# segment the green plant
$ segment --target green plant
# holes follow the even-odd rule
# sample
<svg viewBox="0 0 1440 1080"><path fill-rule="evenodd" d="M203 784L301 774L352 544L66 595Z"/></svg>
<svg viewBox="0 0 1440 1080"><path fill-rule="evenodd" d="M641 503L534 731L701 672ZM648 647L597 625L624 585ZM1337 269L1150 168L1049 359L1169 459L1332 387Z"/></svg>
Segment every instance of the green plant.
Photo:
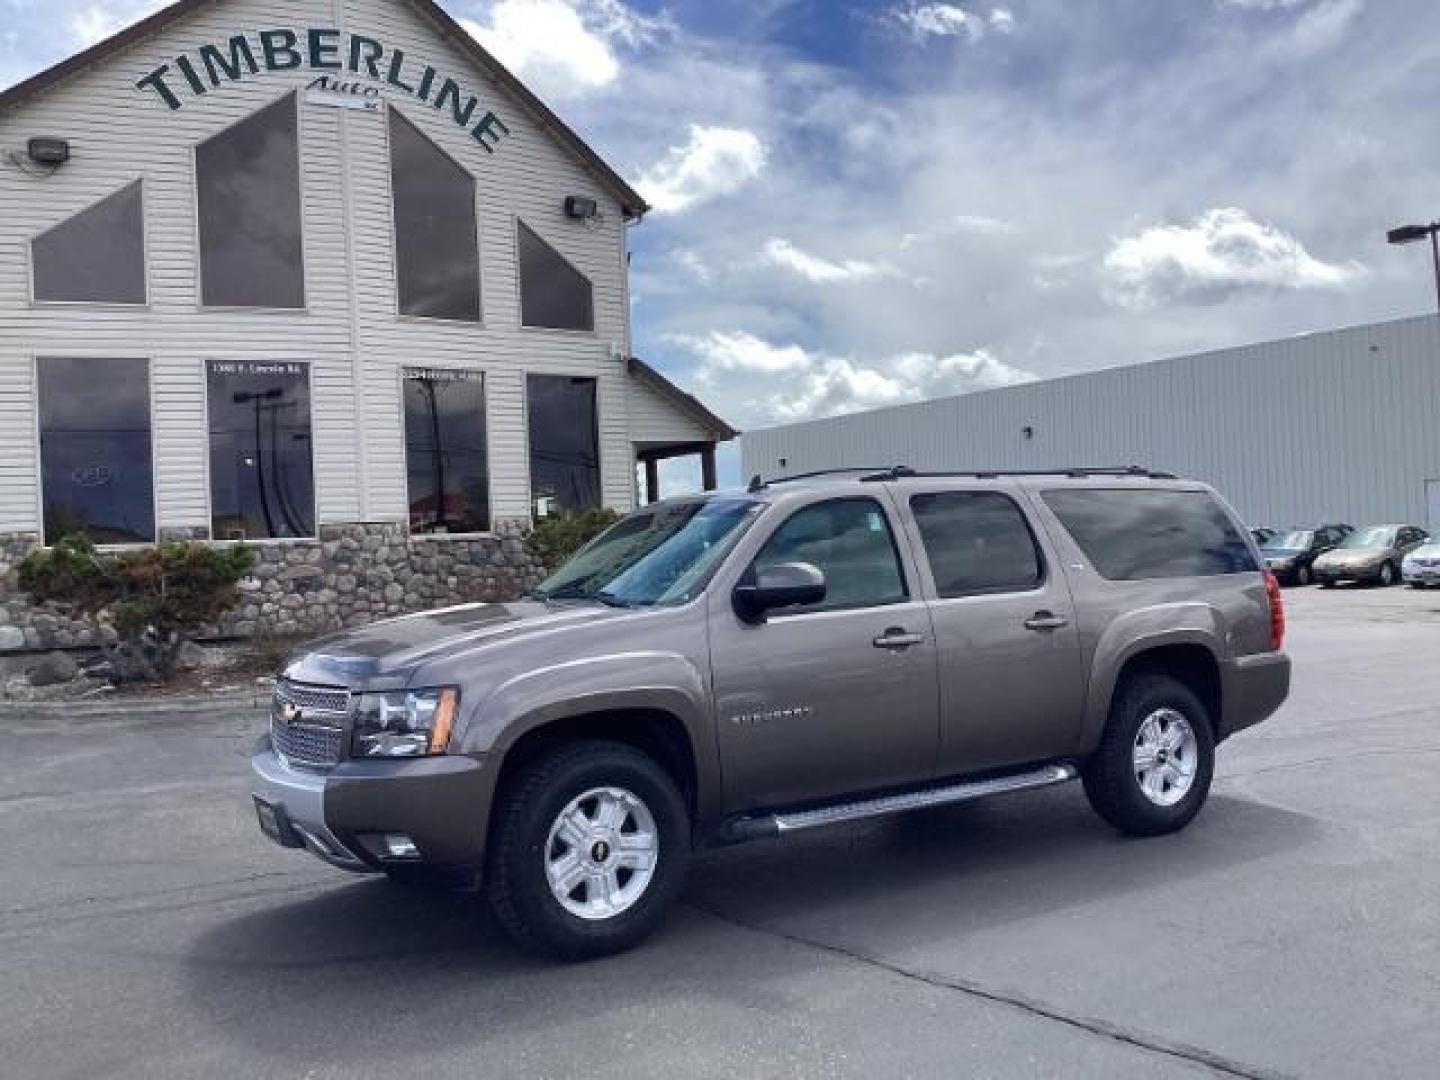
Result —
<svg viewBox="0 0 1440 1080"><path fill-rule="evenodd" d="M19 585L36 600L62 602L94 614L108 613L118 640L106 649L116 681L157 680L171 675L180 646L237 601L236 585L255 565L255 552L242 546L219 548L193 542L169 542L141 550L101 553L85 535L67 535L50 548L32 551L19 566Z"/></svg>
<svg viewBox="0 0 1440 1080"><path fill-rule="evenodd" d="M589 541L619 520L618 512L603 507L575 513L563 513L538 519L528 533L527 538L540 558L547 573L553 572Z"/></svg>

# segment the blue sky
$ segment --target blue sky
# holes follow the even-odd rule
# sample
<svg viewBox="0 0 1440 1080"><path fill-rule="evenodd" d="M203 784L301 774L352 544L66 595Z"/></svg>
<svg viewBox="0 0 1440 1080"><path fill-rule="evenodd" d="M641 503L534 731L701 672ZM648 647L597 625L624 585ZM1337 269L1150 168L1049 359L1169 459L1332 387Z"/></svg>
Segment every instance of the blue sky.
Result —
<svg viewBox="0 0 1440 1080"><path fill-rule="evenodd" d="M968 0L953 2L810 0L444 0L446 6L642 190L657 208L632 234L635 348L742 428L755 427L1414 313L1434 304L1425 253L1384 245L1388 225L1440 216L1440 5L1431 0ZM133 0L0 0L0 83L14 81L157 5Z"/></svg>

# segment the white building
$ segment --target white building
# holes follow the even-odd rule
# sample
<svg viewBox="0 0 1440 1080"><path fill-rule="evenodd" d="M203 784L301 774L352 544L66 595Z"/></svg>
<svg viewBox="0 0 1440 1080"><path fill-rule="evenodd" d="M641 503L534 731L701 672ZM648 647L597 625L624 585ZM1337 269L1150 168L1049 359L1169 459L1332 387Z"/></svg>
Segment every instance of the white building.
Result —
<svg viewBox="0 0 1440 1080"><path fill-rule="evenodd" d="M741 439L745 474L769 477L834 467L903 464L919 469L1049 468L1067 466L1138 464L1208 481L1218 487L1249 521L1259 524L1410 522L1440 533L1440 318L1424 316L1176 358L747 433Z"/></svg>
<svg viewBox="0 0 1440 1080"><path fill-rule="evenodd" d="M6 564L34 543L80 529L107 543L143 543L174 536L220 540L295 540L322 593L337 577L324 546L348 536L380 538L390 574L401 575L415 546L516 570L461 585L472 596L511 591L533 570L500 541L540 511L635 504L637 463L699 452L713 481L713 444L735 432L630 354L626 228L648 209L638 193L430 0L181 0L122 33L0 94L0 524ZM404 601L380 601L368 593L319 608L342 620L452 596L436 581L411 590Z"/></svg>

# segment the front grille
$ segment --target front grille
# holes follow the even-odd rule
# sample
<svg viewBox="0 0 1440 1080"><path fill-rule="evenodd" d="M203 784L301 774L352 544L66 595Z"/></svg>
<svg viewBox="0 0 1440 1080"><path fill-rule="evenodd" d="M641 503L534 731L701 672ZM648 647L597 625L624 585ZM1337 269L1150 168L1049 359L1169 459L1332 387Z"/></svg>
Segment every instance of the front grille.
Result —
<svg viewBox="0 0 1440 1080"><path fill-rule="evenodd" d="M278 701L291 703L307 711L323 712L343 716L349 714L350 692L342 687L316 686L292 682L288 680L280 680L275 686L275 696Z"/></svg>
<svg viewBox="0 0 1440 1080"><path fill-rule="evenodd" d="M315 766L331 766L339 762L344 729L315 724L300 723L288 724L277 717L271 717L271 737L274 748L285 760L300 764Z"/></svg>
<svg viewBox="0 0 1440 1080"><path fill-rule="evenodd" d="M305 685L281 679L276 685L271 717L271 740L276 752L291 763L315 767L334 766L341 758L351 694L346 688Z"/></svg>

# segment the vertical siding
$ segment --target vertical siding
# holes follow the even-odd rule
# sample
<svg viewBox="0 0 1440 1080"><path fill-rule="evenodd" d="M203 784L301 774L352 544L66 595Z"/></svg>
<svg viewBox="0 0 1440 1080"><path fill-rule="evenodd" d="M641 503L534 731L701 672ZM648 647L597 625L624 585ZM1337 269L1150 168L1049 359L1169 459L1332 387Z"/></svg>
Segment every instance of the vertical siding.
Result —
<svg viewBox="0 0 1440 1080"><path fill-rule="evenodd" d="M903 463L919 468L1045 468L1069 465L1141 464L1211 481L1252 521L1281 525L1319 520L1426 522L1425 480L1440 478L1440 318L1424 316L1121 368L748 433L741 438L744 472L771 476L837 466ZM1021 434L1027 424L1035 429L1032 441Z"/></svg>
<svg viewBox="0 0 1440 1080"><path fill-rule="evenodd" d="M629 337L622 211L588 171L407 3L390 0L229 0L210 6L0 117L0 145L17 146L37 131L71 139L74 160L48 178L0 168L0 530L38 529L32 359L37 355L144 355L151 358L158 524L170 527L208 524L204 362L210 358L299 360L311 364L317 506L320 522L404 519L407 506L398 369L411 364L473 368L485 371L494 515L524 517L529 509L523 382L527 370L598 378L603 486L607 502L626 509L633 501L628 378L611 351L626 352ZM299 312L204 310L198 304L192 147L315 76L311 71L263 73L222 87L173 111L134 89L134 80L182 52L262 26L336 26L369 35L461 80L502 117L513 133L489 155L447 118L401 92L390 97L421 130L476 176L484 325L444 324L396 316L385 117L300 104L302 183L307 309ZM144 181L150 303L144 308L34 306L29 301L27 239L138 177ZM596 331L572 333L521 328L514 233L521 216L590 278L595 288ZM563 216L563 199L573 193L597 198L605 220L594 230Z"/></svg>

